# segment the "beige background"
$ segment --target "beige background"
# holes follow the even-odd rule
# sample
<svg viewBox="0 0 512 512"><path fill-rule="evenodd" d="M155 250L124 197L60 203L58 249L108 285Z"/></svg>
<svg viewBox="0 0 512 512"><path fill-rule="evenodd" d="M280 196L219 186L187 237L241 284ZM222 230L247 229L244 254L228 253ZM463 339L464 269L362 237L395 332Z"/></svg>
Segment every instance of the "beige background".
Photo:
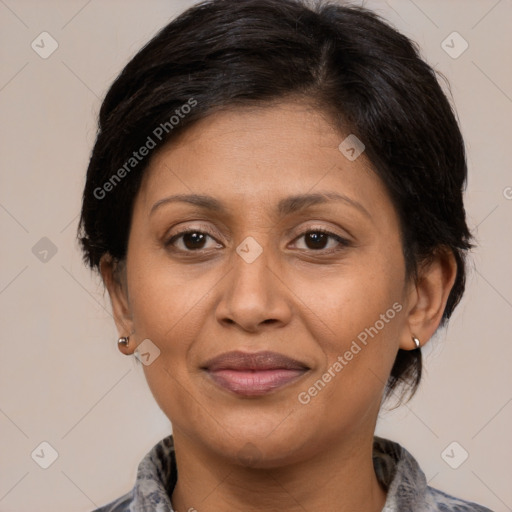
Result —
<svg viewBox="0 0 512 512"><path fill-rule="evenodd" d="M192 2L175 0L129 1L114 0L30 1L0 0L0 68L1 152L0 223L2 231L0 289L1 340L0 379L0 511L24 512L86 511L115 498L132 488L138 462L155 443L170 432L170 424L151 397L137 360L121 356L116 347L117 334L100 281L83 266L75 238L84 175L94 139L100 101L115 76L145 41ZM512 0L391 0L366 2L421 45L425 59L448 77L467 144L470 172L467 200L469 222L478 238L465 301L458 307L449 328L424 348L427 369L422 387L414 400L396 411L382 414L377 433L399 441L418 458L431 485L499 511L512 511L511 461L512 385L511 375L512 277L510 272L512 209L512 183L510 141L512 130ZM42 59L30 46L42 31L48 31L60 46L48 59ZM40 468L30 455L44 440L58 452L58 459L47 469ZM453 60L440 45L455 30L470 44L461 56ZM455 440L470 456L458 469L452 469L440 455ZM58 250L43 263L31 250L45 236ZM451 458L458 459L462 453L457 446Z"/></svg>

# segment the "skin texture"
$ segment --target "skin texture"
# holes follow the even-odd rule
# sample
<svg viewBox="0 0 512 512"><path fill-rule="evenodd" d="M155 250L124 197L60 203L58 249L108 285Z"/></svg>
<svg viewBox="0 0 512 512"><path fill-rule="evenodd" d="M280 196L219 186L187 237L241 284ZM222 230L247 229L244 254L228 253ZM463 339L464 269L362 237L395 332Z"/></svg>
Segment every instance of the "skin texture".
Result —
<svg viewBox="0 0 512 512"><path fill-rule="evenodd" d="M153 363L143 368L153 396L173 424L179 479L171 499L176 510L185 511L193 507L199 511L314 510L354 510L381 511L386 492L379 486L372 465L372 439L384 388L398 349L414 350L413 334L424 343L432 336L439 324L457 269L451 253L442 250L415 280L406 278L398 218L385 187L363 154L351 163L337 148L345 136L336 132L323 115L303 102L285 101L266 107L220 111L197 123L153 156L135 202L125 267L117 280L108 254L102 259L101 272L109 292L120 336L133 333L123 353L132 354L140 342L148 337L162 352ZM271 350L304 362L310 369L298 380L261 397L242 397L217 386L201 368L205 361L231 349L252 352ZM353 341L398 302L402 309L305 405L298 400L350 347ZM343 194L351 201L329 201L280 216L276 208L278 201L291 195L323 192ZM212 196L223 203L225 212L213 212L185 202L164 203L151 213L154 203L170 195L192 193ZM235 250L250 235L264 251L249 264ZM322 227L348 241L342 244L330 236L316 245L303 234ZM184 236L165 246L174 235L188 228L209 234L202 245Z"/></svg>

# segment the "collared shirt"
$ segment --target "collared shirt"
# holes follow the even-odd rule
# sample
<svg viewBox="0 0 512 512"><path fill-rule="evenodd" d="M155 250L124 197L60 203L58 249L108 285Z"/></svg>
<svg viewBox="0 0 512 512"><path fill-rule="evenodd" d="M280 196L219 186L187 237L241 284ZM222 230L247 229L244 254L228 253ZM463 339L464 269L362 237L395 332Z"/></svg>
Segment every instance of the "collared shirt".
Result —
<svg viewBox="0 0 512 512"><path fill-rule="evenodd" d="M373 444L373 461L376 474L379 481L387 491L387 498L382 512L492 512L491 510L475 503L459 499L428 486L423 472L412 455L398 443L375 436ZM151 449L139 464L135 485L130 492L106 505L95 510L94 512L175 512L172 507L170 498L176 484L177 478L176 461L172 434L159 442ZM333 512L337 509L333 507Z"/></svg>

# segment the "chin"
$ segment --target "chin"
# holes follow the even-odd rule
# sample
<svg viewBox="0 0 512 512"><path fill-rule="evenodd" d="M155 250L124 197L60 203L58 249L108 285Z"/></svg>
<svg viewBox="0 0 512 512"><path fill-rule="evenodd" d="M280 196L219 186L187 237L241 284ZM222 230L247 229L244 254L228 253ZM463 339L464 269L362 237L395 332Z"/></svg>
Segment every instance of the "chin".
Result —
<svg viewBox="0 0 512 512"><path fill-rule="evenodd" d="M229 459L229 462L245 467L266 469L284 466L296 462L308 456L308 447L312 447L312 440L309 433L300 424L295 424L292 429L281 429L274 427L269 429L265 423L265 428L254 422L243 428L239 427L228 429L222 432L216 431L217 437L212 438L212 431L203 434L208 438L203 440L220 456Z"/></svg>

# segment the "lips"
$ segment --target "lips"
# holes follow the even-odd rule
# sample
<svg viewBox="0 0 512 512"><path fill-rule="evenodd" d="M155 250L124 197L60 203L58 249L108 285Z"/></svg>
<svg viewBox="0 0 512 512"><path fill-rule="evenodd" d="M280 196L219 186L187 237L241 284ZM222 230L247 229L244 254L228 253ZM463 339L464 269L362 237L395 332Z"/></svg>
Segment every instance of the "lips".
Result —
<svg viewBox="0 0 512 512"><path fill-rule="evenodd" d="M202 367L216 384L223 388L240 395L251 396L260 396L282 387L298 379L309 370L308 366L299 361L275 352L265 351L254 353L247 353L239 351L235 351L222 354L206 362Z"/></svg>
<svg viewBox="0 0 512 512"><path fill-rule="evenodd" d="M243 370L252 370L256 371L284 369L289 370L301 370L309 368L306 365L296 360L275 352L265 351L254 353L247 353L239 351L232 351L220 355L206 362L203 367L211 371L225 370L225 369L242 371Z"/></svg>

